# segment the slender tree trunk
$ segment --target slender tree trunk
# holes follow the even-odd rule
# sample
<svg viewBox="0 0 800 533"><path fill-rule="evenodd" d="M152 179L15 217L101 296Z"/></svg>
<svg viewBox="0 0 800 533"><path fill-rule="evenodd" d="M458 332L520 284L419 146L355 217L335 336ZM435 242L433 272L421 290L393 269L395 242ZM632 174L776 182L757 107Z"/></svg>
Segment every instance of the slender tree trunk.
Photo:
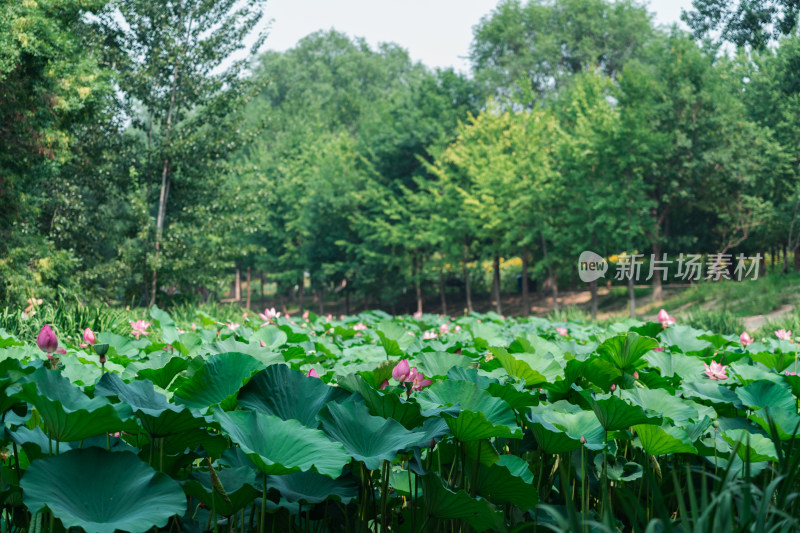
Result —
<svg viewBox="0 0 800 533"><path fill-rule="evenodd" d="M557 278L557 272L548 261L547 244L543 233L541 233L541 239L543 255L548 271L548 275L551 285L553 304L553 310L558 312L559 308Z"/></svg>
<svg viewBox="0 0 800 533"><path fill-rule="evenodd" d="M350 294L349 289L345 288L345 313L346 315L350 315L351 310L350 305Z"/></svg>
<svg viewBox="0 0 800 533"><path fill-rule="evenodd" d="M156 227L155 252L155 258L152 276L151 297L151 306L156 304L157 277L158 261L160 253L160 245L163 235L170 182L170 162L168 154L164 159L162 169L161 186ZM178 84L178 62L176 61L173 71L173 83L171 91L170 102L167 115L165 135L165 148L170 148L170 137L172 121Z"/></svg>
<svg viewBox="0 0 800 533"><path fill-rule="evenodd" d="M264 291L265 279L264 272L262 269L260 272L260 304L263 305L264 301L265 294Z"/></svg>
<svg viewBox="0 0 800 533"><path fill-rule="evenodd" d="M473 307L471 294L471 290L469 270L467 263L465 261L463 269L465 288L465 295L467 307L467 312L472 313L473 311Z"/></svg>
<svg viewBox="0 0 800 533"><path fill-rule="evenodd" d="M493 285L495 301L496 312L502 316L502 307L500 293L500 260L499 255L495 254L493 257Z"/></svg>
<svg viewBox="0 0 800 533"><path fill-rule="evenodd" d="M300 283L299 281L298 299L300 311L301 315L304 311L304 307L305 279L304 274L301 274Z"/></svg>
<svg viewBox="0 0 800 533"><path fill-rule="evenodd" d="M247 268L247 274L246 297L246 306L247 310L251 310L251 268L249 265Z"/></svg>
<svg viewBox="0 0 800 533"><path fill-rule="evenodd" d="M444 276L443 269L440 269L439 276L440 296L441 298L442 314L446 316L448 315L447 306L446 294L445 287L446 289Z"/></svg>
<svg viewBox="0 0 800 533"><path fill-rule="evenodd" d="M594 321L597 317L598 305L598 284L596 279L590 283L591 301L591 316Z"/></svg>
<svg viewBox="0 0 800 533"><path fill-rule="evenodd" d="M787 245L783 243L782 250L783 272L784 274L788 273L787 251Z"/></svg>
<svg viewBox="0 0 800 533"><path fill-rule="evenodd" d="M795 271L800 271L800 246L796 244L793 250L793 264Z"/></svg>
<svg viewBox="0 0 800 533"><path fill-rule="evenodd" d="M652 297L654 301L659 302L663 301L663 291L661 275L653 275L653 290ZM656 235L656 239L652 243L653 254L656 260L661 260L661 243L658 239L658 235ZM633 278L634 270L633 265L631 265L631 278Z"/></svg>
<svg viewBox="0 0 800 533"><path fill-rule="evenodd" d="M629 306L629 313L631 318L636 318L636 309L635 288L634 281L631 275L628 280Z"/></svg>
<svg viewBox="0 0 800 533"><path fill-rule="evenodd" d="M529 316L530 314L529 291L528 275L528 263L529 261L527 245L523 245L522 250L522 296L523 316Z"/></svg>
<svg viewBox="0 0 800 533"><path fill-rule="evenodd" d="M416 256L414 260L415 272L415 286L417 306L417 313L422 313L423 311L422 286L421 288L421 260Z"/></svg>
<svg viewBox="0 0 800 533"><path fill-rule="evenodd" d="M235 280L234 293L234 297L237 302L241 302L241 272L238 267L236 270Z"/></svg>
<svg viewBox="0 0 800 533"><path fill-rule="evenodd" d="M776 251L774 246L770 249L771 263L771 271L774 272L776 264Z"/></svg>
<svg viewBox="0 0 800 533"><path fill-rule="evenodd" d="M324 311L324 286L321 286L318 290L318 307L319 315L321 316L325 314Z"/></svg>

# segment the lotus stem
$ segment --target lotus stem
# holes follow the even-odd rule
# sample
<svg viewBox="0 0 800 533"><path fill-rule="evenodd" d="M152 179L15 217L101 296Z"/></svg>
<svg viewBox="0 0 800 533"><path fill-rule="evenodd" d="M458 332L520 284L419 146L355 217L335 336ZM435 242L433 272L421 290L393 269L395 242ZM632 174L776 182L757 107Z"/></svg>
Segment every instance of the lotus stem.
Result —
<svg viewBox="0 0 800 533"><path fill-rule="evenodd" d="M260 525L259 529L259 533L264 533L265 527L266 502L267 494L267 476L265 472L263 475L263 487L261 507Z"/></svg>

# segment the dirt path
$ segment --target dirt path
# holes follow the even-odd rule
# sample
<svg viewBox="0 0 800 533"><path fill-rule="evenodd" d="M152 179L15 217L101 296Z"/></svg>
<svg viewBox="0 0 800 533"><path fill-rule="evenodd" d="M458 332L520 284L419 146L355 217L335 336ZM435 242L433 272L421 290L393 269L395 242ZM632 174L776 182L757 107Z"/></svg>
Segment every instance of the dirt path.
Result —
<svg viewBox="0 0 800 533"><path fill-rule="evenodd" d="M780 308L767 314L744 317L741 319L746 331L754 331L759 329L765 325L770 320L774 320L792 312L795 307L791 304L785 304Z"/></svg>

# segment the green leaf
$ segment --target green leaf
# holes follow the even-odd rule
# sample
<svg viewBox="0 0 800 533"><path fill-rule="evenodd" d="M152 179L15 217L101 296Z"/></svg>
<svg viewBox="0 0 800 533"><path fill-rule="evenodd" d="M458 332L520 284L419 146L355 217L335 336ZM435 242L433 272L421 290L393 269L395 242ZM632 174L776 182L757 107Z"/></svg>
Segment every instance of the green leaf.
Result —
<svg viewBox="0 0 800 533"><path fill-rule="evenodd" d="M183 483L184 490L187 494L196 498L210 509L214 509L218 515L229 516L251 504L261 491L257 489L256 471L250 466L239 466L237 467L215 469L214 473L217 483L217 490L215 490L214 481L208 468L194 468L187 479Z"/></svg>
<svg viewBox="0 0 800 533"><path fill-rule="evenodd" d="M284 420L295 419L305 426L315 428L319 426L316 416L325 405L331 402L340 402L351 395L342 388L327 385L320 379L307 376L284 365L271 365L253 376L248 383L239 391L238 400L242 407L277 416Z"/></svg>
<svg viewBox="0 0 800 533"><path fill-rule="evenodd" d="M414 363L418 369L429 379L445 377L452 368L467 368L472 364L472 360L465 356L449 352L420 352L414 358Z"/></svg>
<svg viewBox="0 0 800 533"><path fill-rule="evenodd" d="M453 491L446 487L438 474L434 473L421 477L424 498L427 511L430 516L443 520L462 519L479 532L490 530L497 531L504 529L502 511L495 511L487 500L479 497L473 498L463 490Z"/></svg>
<svg viewBox="0 0 800 533"><path fill-rule="evenodd" d="M174 403L200 409L215 405L233 397L256 370L262 368L261 363L252 357L242 353L233 352L214 355L208 358L203 366L174 392Z"/></svg>
<svg viewBox="0 0 800 533"><path fill-rule="evenodd" d="M268 325L260 328L253 333L249 340L251 344L255 344L261 348L260 344L263 340L265 347L262 348L271 351L275 351L286 343L288 339L286 332L274 325Z"/></svg>
<svg viewBox="0 0 800 533"><path fill-rule="evenodd" d="M254 464L263 472L269 475L280 475L311 470L335 478L339 476L344 465L351 460L340 443L332 441L320 430L309 428L294 420L283 420L279 417L258 412L238 411L230 412L214 411L214 417L234 443L238 444Z"/></svg>
<svg viewBox="0 0 800 533"><path fill-rule="evenodd" d="M423 424L425 420L421 413L420 405L415 402L404 400L401 396L401 392L397 387L385 392L380 391L369 385L360 374L350 374L339 379L339 386L360 394L363 398L371 414L385 418L392 418L408 429L413 429Z"/></svg>
<svg viewBox="0 0 800 533"><path fill-rule="evenodd" d="M513 355L509 354L507 349L492 347L491 351L507 372L512 376L524 380L527 386L536 386L545 383L552 383L559 379L563 379L564 375L563 369L554 359L552 355L544 354L517 353Z"/></svg>
<svg viewBox="0 0 800 533"><path fill-rule="evenodd" d="M355 477L349 474L335 479L317 473L312 471L276 476L268 476L268 487L279 491L282 497L291 503L298 502L305 504L317 504L329 499L342 502L346 505L358 496L358 483Z"/></svg>
<svg viewBox="0 0 800 533"><path fill-rule="evenodd" d="M342 443L347 451L354 459L364 462L369 470L379 470L382 461L393 461L399 451L406 450L416 446L427 446L431 438L426 432L419 430L409 430L391 418L387 419L370 415L366 405L351 400L341 403L330 403L319 415L323 430L334 440Z"/></svg>
<svg viewBox="0 0 800 533"><path fill-rule="evenodd" d="M482 465L477 468L475 464L469 461L467 471L468 479L475 479L474 488L477 494L496 504L510 503L525 511L535 508L538 502L538 493L536 488L532 483L533 475L528 468L527 462L519 457L511 455L503 455L499 462L487 467Z"/></svg>
<svg viewBox="0 0 800 533"><path fill-rule="evenodd" d="M35 514L47 507L67 528L80 527L88 533L113 533L118 530L125 531L146 531L151 528L165 526L171 516L186 512L186 498L179 484L164 474L157 472L133 454L126 452L111 452L93 447L84 449L74 449L60 455L37 460L30 465L20 483L23 490L23 500L29 511Z"/></svg>
<svg viewBox="0 0 800 533"><path fill-rule="evenodd" d="M632 372L641 358L648 352L659 346L658 341L648 337L644 337L634 332L628 332L627 334L617 335L606 340L599 346L597 350L600 355L608 361L612 363L618 368L623 371Z"/></svg>
<svg viewBox="0 0 800 533"><path fill-rule="evenodd" d="M606 431L614 431L626 429L635 425L642 424L661 424L661 415L648 415L641 406L630 404L616 396L611 396L607 398L592 401L592 407L598 419L603 427Z"/></svg>
<svg viewBox="0 0 800 533"><path fill-rule="evenodd" d="M189 361L185 358L180 356L173 356L166 353L154 354L149 354L148 361L136 372L139 377L152 381L156 385L163 389L167 389L174 378L177 374L187 369L189 365Z"/></svg>
<svg viewBox="0 0 800 533"><path fill-rule="evenodd" d="M679 453L687 453L698 454L697 450L692 444L686 432L679 428L671 426L659 426L651 424L642 424L633 427L641 445L647 454L652 455L661 455Z"/></svg>

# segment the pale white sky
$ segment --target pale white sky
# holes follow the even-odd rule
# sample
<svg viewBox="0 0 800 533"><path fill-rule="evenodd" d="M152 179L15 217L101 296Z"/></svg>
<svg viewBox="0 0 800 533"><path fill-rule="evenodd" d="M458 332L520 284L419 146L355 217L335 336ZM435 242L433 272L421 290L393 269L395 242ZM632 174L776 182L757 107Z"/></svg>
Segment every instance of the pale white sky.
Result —
<svg viewBox="0 0 800 533"><path fill-rule="evenodd" d="M282 51L291 48L303 37L317 30L334 28L352 36L363 37L373 48L379 42L394 42L408 50L412 59L433 67L452 67L463 72L470 70L467 57L472 36L472 27L498 4L498 0L267 0L266 19L273 19L265 45L266 49ZM671 24L679 21L681 8L691 8L691 0L652 0L647 3L658 24Z"/></svg>

